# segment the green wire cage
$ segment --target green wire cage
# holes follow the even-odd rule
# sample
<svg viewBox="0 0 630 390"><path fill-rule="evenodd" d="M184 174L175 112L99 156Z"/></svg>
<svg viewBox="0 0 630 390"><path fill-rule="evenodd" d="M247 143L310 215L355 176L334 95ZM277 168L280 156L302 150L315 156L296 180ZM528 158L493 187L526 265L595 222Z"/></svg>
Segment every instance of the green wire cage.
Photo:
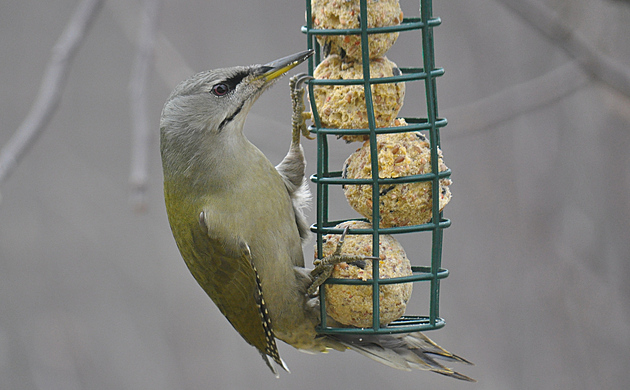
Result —
<svg viewBox="0 0 630 390"><path fill-rule="evenodd" d="M348 29L326 29L314 28L312 15L311 0L306 0L306 24L301 31L307 36L308 48L315 50L315 55L309 59L308 73L312 76L317 65L322 61L323 49L316 38L323 35L357 35L361 37L363 79L342 80L322 79L311 79L308 83L308 90L311 106L313 123L308 129L317 137L317 173L311 177L317 188L316 213L316 223L310 227L317 236L317 253L323 254L323 236L329 234L342 234L343 230L335 227L338 223L346 221L329 216L329 187L345 185L372 185L372 229L350 229L347 233L372 235L372 243L378 243L380 234L431 234L430 264L418 265L412 264L412 275L387 279L379 279L379 261L373 262L372 279L368 280L328 278L324 284L340 284L371 285L373 298L372 327L363 328L331 327L326 322L326 288L320 288L321 322L317 329L320 333L328 334L343 333L368 334L401 333L438 329L444 326L444 321L439 315L440 280L448 276L448 270L441 267L443 230L451 225L450 220L443 217L438 201L432 201L432 218L430 222L419 225L383 228L379 226L379 187L402 183L431 182L432 200L440 199L440 179L451 177L451 170L439 172L438 161L438 149L440 145L440 129L448 124L445 118L439 118L436 91L436 78L444 74L444 69L435 67L433 29L441 23L440 18L432 16L432 0L420 0L420 17L404 17L399 25L383 27L368 28L368 0L360 0L360 28ZM410 132L411 131L425 131L430 139L431 173L395 178L379 178L378 171L377 134ZM376 128L371 85L379 83L397 83L402 82L423 82L426 98L426 117L404 117L408 126ZM369 127L364 129L323 128L314 97L314 87L321 85L351 85L363 85ZM381 78L370 78L368 35L393 32L419 35L418 40L421 45L423 64L419 67L401 67L398 75ZM406 315L386 325L381 325L379 305L379 285L410 283L430 283L430 298L427 313L420 315ZM341 171L331 170L329 163L329 136L368 134L370 143L372 179L343 179ZM372 245L374 257L379 257L379 245Z"/></svg>

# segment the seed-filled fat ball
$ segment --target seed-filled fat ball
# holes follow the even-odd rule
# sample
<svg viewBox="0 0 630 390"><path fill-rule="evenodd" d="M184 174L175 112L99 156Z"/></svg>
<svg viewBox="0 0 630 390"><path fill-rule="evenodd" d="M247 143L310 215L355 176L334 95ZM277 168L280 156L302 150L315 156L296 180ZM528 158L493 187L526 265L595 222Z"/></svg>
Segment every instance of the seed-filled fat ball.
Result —
<svg viewBox="0 0 630 390"><path fill-rule="evenodd" d="M364 89L363 85L316 85L314 89L314 97L316 105L323 127L345 129L368 129L368 121ZM402 107L405 93L405 83L381 83L371 85L376 128L389 127ZM331 55L319 64L314 73L314 79L343 80L363 78L362 64L358 62L344 62L338 55ZM381 57L370 61L370 78L374 79L399 75L400 71L394 63L385 57ZM367 136L343 136L347 142L353 141L364 140Z"/></svg>
<svg viewBox="0 0 630 390"><path fill-rule="evenodd" d="M329 29L361 29L360 16L360 0L312 0L312 18L314 28ZM367 28L381 27L399 25L403 19L403 14L398 0L367 0L368 17ZM361 61L362 56L361 45L361 37L357 35L321 35L317 37L320 44L324 47L326 52L332 54L338 54L349 61ZM368 38L369 54L370 59L383 56L393 45L397 40L399 32L388 33L370 34Z"/></svg>
<svg viewBox="0 0 630 390"><path fill-rule="evenodd" d="M373 310L372 285L325 284L326 310L330 317L343 324L358 327L371 327L373 319ZM385 279L408 276L412 274L411 265L401 244L392 235L379 235L379 279ZM380 324L385 325L399 318L403 315L412 292L412 283L400 283L383 285L379 287L379 300ZM372 278L373 265L371 259L350 263L343 262L335 265L331 277L335 278L368 280ZM351 255L372 256L372 235L349 234L345 238L342 248L342 254ZM323 255L327 256L333 254L341 236L336 234L324 235ZM336 226L336 228L369 229L373 226L369 223L362 221L347 221Z"/></svg>
<svg viewBox="0 0 630 390"><path fill-rule="evenodd" d="M394 178L422 174L431 172L431 151L428 139L421 132L410 132L408 133L386 134L377 135L378 165L380 178ZM396 184L380 185L380 227L396 227L421 224L429 222L432 217L432 182L414 182ZM343 178L372 178L370 144L367 140L361 148L348 157L344 165ZM344 185L344 193L351 207L368 219L372 219L372 185ZM448 178L442 178L440 182L440 193L439 205L440 211L451 200L451 193L449 186L452 181ZM440 173L448 169L443 161L442 152L438 148L439 164Z"/></svg>

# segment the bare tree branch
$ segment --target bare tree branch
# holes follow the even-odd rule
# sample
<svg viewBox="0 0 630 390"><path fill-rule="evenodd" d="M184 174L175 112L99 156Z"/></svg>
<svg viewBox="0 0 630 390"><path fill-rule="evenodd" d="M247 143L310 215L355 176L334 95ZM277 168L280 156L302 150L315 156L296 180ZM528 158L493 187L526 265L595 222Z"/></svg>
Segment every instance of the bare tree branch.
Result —
<svg viewBox="0 0 630 390"><path fill-rule="evenodd" d="M147 99L147 88L153 61L158 27L159 12L163 0L144 0L144 11L142 15L137 48L137 53L132 72L129 87L131 112L133 127L133 134L131 164L131 168L129 181L131 186L131 201L136 211L144 211L146 207L146 192L148 180L148 169L149 152L152 132L149 117L147 111L148 104Z"/></svg>
<svg viewBox="0 0 630 390"><path fill-rule="evenodd" d="M156 74L161 78L169 89L173 89L179 82L191 76L194 72L183 57L165 36L161 33L157 32L154 55L155 59L154 65ZM138 45L137 25L141 11L137 6L137 2L126 0L108 0L107 7L111 10L114 17L122 28L122 30L130 41Z"/></svg>
<svg viewBox="0 0 630 390"><path fill-rule="evenodd" d="M612 58L600 52L580 35L562 23L561 16L548 7L536 1L528 0L498 0L522 18L546 37L561 48L569 55L577 60L580 65L593 77L597 79L626 96L630 97L630 69Z"/></svg>
<svg viewBox="0 0 630 390"><path fill-rule="evenodd" d="M58 106L69 72L71 63L78 49L102 5L104 0L83 0L78 6L63 32L53 48L52 53L43 77L37 97L25 119L17 130L0 152L0 185L4 182L23 157L29 147L33 145L38 137L42 133Z"/></svg>
<svg viewBox="0 0 630 390"><path fill-rule="evenodd" d="M549 106L588 84L591 79L585 74L583 70L575 61L571 61L547 73L523 83L514 85L495 94L476 100L472 103L450 108L445 108L443 112L450 122L455 124L452 129L450 125L444 133L444 137L454 137L467 136L481 132L499 124L540 108ZM465 124L465 128L458 131L459 124Z"/></svg>

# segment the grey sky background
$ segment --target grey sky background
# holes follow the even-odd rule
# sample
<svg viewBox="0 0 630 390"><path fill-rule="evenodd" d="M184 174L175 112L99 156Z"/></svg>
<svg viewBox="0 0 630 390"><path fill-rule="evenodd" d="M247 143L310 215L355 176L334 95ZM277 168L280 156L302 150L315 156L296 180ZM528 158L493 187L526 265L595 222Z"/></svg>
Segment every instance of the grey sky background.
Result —
<svg viewBox="0 0 630 390"><path fill-rule="evenodd" d="M427 372L400 372L351 352L307 355L281 343L279 351L293 372L275 380L255 350L240 338L189 274L171 236L163 204L158 138L159 114L178 74L187 75L185 67L151 73L149 111L153 128L147 213L135 214L128 200L131 138L128 86L138 25L137 2L107 1L73 63L59 110L41 137L1 189L0 218L0 388L5 389L343 389L420 388L467 389L622 389L630 380L630 99L585 72L570 55L497 0L434 0L434 14L444 21L435 31L436 64L447 71L436 83L440 113L450 121L442 131L443 158L453 172L453 199L444 212L453 222L444 237L443 265L452 272L442 283L440 312L448 325L427 335L444 347L476 363L474 367L457 367L480 383L462 383ZM304 1L169 1L161 8L160 31L192 71L265 62L305 49ZM50 52L78 2L74 0L11 0L0 3L0 145L4 145L26 115L36 95ZM630 8L625 2L573 0L534 0L561 15L560 21L598 52L626 69L630 68ZM287 77L259 98L247 121L245 135L277 164L290 146L290 106ZM400 66L419 66L420 48L416 35L403 35L387 56ZM421 85L408 85L402 116L423 115ZM425 236L400 238L412 260L428 253ZM333 211L342 218L356 216L340 193L334 195ZM339 164L360 145L337 143L331 154ZM311 175L315 169L315 142L304 141ZM400 0L406 16L417 15L418 2ZM423 307L422 288L415 289L411 307ZM307 262L313 257L311 243L304 249ZM166 57L166 63L177 64L177 57Z"/></svg>

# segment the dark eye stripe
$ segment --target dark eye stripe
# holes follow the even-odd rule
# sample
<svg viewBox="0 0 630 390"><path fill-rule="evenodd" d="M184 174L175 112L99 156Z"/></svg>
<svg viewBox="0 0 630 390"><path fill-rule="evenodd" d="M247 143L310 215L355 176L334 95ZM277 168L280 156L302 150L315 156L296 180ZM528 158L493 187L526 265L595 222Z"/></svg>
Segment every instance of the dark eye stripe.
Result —
<svg viewBox="0 0 630 390"><path fill-rule="evenodd" d="M231 90L235 89L238 84L246 77L250 74L247 70L243 70L224 80L222 83L227 85ZM239 114L243 107L245 100L236 108L236 110L222 121L219 126L218 129L219 132L230 122Z"/></svg>
<svg viewBox="0 0 630 390"><path fill-rule="evenodd" d="M212 87L212 93L217 96L221 97L227 95L230 91L234 90L239 83L248 75L248 71L242 71L244 72L239 72L232 76L227 78L223 81L219 82Z"/></svg>
<svg viewBox="0 0 630 390"><path fill-rule="evenodd" d="M227 84L232 88L239 84L248 74L248 72L244 71L237 73L231 77L227 78L225 81L226 85Z"/></svg>

